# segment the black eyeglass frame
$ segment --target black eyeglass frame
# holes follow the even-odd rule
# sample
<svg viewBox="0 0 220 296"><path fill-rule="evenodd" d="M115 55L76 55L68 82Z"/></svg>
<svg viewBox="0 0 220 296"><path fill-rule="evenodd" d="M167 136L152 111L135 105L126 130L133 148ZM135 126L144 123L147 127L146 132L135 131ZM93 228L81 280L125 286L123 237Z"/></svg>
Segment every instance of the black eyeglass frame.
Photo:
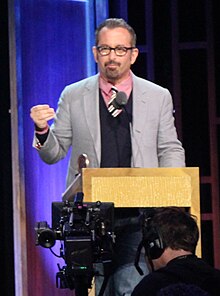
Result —
<svg viewBox="0 0 220 296"><path fill-rule="evenodd" d="M101 56L105 56L109 55L112 50L114 50L115 54L118 56L122 56L126 55L127 51L130 50L137 48L135 47L130 47L120 46L116 46L115 48L108 46L100 45L102 46L96 46L96 47L98 51ZM107 54L103 54L101 53L101 49L105 49L109 51ZM125 50L123 52L123 54L117 54L117 49Z"/></svg>

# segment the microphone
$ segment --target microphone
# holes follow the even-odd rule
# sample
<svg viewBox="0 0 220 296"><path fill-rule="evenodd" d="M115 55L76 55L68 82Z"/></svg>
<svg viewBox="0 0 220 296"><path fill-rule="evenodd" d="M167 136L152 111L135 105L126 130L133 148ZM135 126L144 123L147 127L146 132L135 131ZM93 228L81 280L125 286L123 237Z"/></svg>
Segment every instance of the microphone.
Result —
<svg viewBox="0 0 220 296"><path fill-rule="evenodd" d="M133 146L132 149L132 162L134 167L136 167L136 165L135 160L138 154L140 154L142 165L144 165L143 156L142 156L140 147L134 133L132 123L132 119L130 115L128 113L125 107L128 101L128 99L126 93L122 91L119 91L115 90L115 95L109 103L108 110L111 114L114 117L118 116L121 113L122 109L125 113L128 120L130 132L131 136L136 144L137 148L135 155L134 156Z"/></svg>
<svg viewBox="0 0 220 296"><path fill-rule="evenodd" d="M135 160L137 155L140 154L142 165L144 165L143 156L142 156L140 147L134 133L132 123L132 115L129 115L125 107L128 101L127 95L123 92L117 92L118 96L116 96L115 101L114 103L118 105L120 109L119 113L121 112L121 108L125 113L129 124L129 126L131 137L134 141L137 147L137 150L135 155L134 156L133 146L132 149L132 162L134 167L136 167ZM116 117L118 115L117 113Z"/></svg>
<svg viewBox="0 0 220 296"><path fill-rule="evenodd" d="M110 101L108 106L108 110L111 114L114 117L118 116L123 108L127 104L128 100L127 96L125 92L120 91L118 92L117 92L115 97Z"/></svg>
<svg viewBox="0 0 220 296"><path fill-rule="evenodd" d="M127 104L128 100L127 96L125 92L120 91L120 92L117 93L115 98L112 103L113 106L117 109L121 109Z"/></svg>

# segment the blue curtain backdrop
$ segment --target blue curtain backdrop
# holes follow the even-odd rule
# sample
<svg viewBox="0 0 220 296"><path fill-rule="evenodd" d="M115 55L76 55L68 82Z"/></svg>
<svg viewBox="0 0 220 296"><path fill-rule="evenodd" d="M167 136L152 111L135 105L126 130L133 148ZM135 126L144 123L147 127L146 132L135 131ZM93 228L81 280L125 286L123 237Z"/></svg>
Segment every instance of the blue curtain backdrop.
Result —
<svg viewBox="0 0 220 296"><path fill-rule="evenodd" d="M51 201L61 201L62 194L65 190L65 184L68 161L68 157L55 165L47 165L41 161L36 150L32 146L34 127L29 115L31 106L38 104L48 104L56 109L59 96L65 85L69 84L96 73L96 66L93 60L91 47L94 43L94 32L96 25L108 16L108 1L34 0L16 0L15 4L17 69L18 113L20 158L23 163L25 182L25 191L27 226L28 266L29 295L44 295L47 290L47 296L58 294L63 295L70 292L58 290L54 293L57 264L65 265L63 260L59 260L47 249L35 246L35 239L34 226L36 221L47 221L51 226ZM54 250L59 254L59 244Z"/></svg>

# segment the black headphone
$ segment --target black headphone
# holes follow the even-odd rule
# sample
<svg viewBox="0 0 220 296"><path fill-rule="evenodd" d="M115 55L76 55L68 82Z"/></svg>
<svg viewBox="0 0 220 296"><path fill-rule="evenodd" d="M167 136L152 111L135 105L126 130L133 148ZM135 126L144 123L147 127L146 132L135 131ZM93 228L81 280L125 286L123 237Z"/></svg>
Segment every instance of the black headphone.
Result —
<svg viewBox="0 0 220 296"><path fill-rule="evenodd" d="M146 255L150 260L154 259L158 259L163 253L165 249L165 245L161 236L159 229L154 225L153 226L152 220L153 216L151 215L145 218L144 217L143 232L142 246L144 247L146 254Z"/></svg>
<svg viewBox="0 0 220 296"><path fill-rule="evenodd" d="M143 272L139 265L139 261L142 248L146 249L145 250L145 253L151 265L152 265L152 260L157 259L162 255L166 247L165 244L162 239L159 229L154 225L153 225L152 221L154 214L154 210L151 210L150 215L149 212L144 212L142 216L143 220L142 221L142 229L143 237L138 247L135 260L135 266L138 272L143 276Z"/></svg>

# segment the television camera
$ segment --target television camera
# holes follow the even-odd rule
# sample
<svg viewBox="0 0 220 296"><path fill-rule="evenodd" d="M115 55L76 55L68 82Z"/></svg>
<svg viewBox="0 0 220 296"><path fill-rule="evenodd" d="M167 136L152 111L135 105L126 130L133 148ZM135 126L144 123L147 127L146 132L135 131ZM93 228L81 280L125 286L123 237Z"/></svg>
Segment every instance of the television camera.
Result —
<svg viewBox="0 0 220 296"><path fill-rule="evenodd" d="M74 201L52 202L52 227L51 229L46 221L36 222L35 226L36 238L36 245L41 246L45 248L49 248L54 255L58 257L63 258L66 264L62 268L58 265L59 270L56 275L56 286L62 289L67 288L75 291L75 296L84 296L88 295L88 289L92 288L92 282L93 278L96 274L95 267L95 263L101 263L105 266L109 266L112 260L114 239L114 231L113 227L114 217L114 204L110 202L103 203L99 201L95 202L83 202L83 193L79 192L74 196ZM57 240L61 241L60 255L56 255L52 249Z"/></svg>

